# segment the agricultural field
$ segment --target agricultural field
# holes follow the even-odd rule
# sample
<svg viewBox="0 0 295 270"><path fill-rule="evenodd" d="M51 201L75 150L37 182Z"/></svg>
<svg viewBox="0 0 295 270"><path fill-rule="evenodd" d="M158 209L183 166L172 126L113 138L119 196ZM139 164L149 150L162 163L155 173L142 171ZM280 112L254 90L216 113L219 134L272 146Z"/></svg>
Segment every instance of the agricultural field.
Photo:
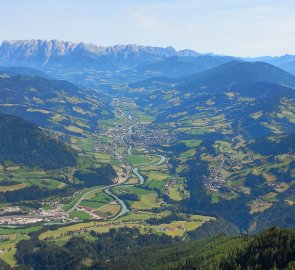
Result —
<svg viewBox="0 0 295 270"><path fill-rule="evenodd" d="M70 213L70 218L77 218L83 220L87 220L92 218L91 215L81 210L76 210L71 212Z"/></svg>
<svg viewBox="0 0 295 270"><path fill-rule="evenodd" d="M2 235L0 241L0 259L1 259L7 263L12 266L16 265L16 260L14 256L16 252L16 244L20 241L29 239L30 237L25 234L11 234L7 235Z"/></svg>
<svg viewBox="0 0 295 270"><path fill-rule="evenodd" d="M23 189L27 187L34 186L51 190L65 187L67 180L68 182L67 174L66 170L54 170L46 171L44 170L31 168L23 166L17 166L8 164L0 167L0 192L14 191ZM62 181L56 180L57 178ZM2 182L5 185L1 185Z"/></svg>
<svg viewBox="0 0 295 270"><path fill-rule="evenodd" d="M35 232L43 228L41 227L43 226L32 226L34 227L20 228L0 228L0 259L4 260L7 263L12 266L16 265L16 260L14 256L16 252L16 244L20 241L29 239L28 233Z"/></svg>
<svg viewBox="0 0 295 270"><path fill-rule="evenodd" d="M160 159L160 158L156 156L146 155L131 155L127 156L127 161L132 164L132 165L136 167L139 166L144 166L151 165L157 163Z"/></svg>
<svg viewBox="0 0 295 270"><path fill-rule="evenodd" d="M91 231L95 231L100 233L107 232L112 228L118 228L126 226L130 228L139 228L142 233L163 233L174 237L177 236L183 236L185 232L194 230L199 227L206 222L213 219L213 218L205 216L195 215L186 215L186 220L182 221L172 221L171 223L158 225L150 225L145 223L144 221L149 218L162 217L169 214L168 212L165 212L157 214L153 214L146 212L140 212L135 213L131 213L115 221L109 222L92 222L82 223L71 225L54 230L47 231L43 233L38 237L41 239L47 239L51 241L58 241L56 242L65 241L62 239L68 236L66 235L79 234L83 231L82 235L87 237L88 233Z"/></svg>
<svg viewBox="0 0 295 270"><path fill-rule="evenodd" d="M88 208L97 209L101 207L114 201L114 199L110 196L102 191L98 192L96 192L91 194L84 199L80 204L80 206L86 207Z"/></svg>
<svg viewBox="0 0 295 270"><path fill-rule="evenodd" d="M132 209L141 210L149 210L155 208L161 207L163 203L163 201L162 200L158 198L156 193L152 192L152 193L145 195L139 196L140 199L141 200L130 203Z"/></svg>

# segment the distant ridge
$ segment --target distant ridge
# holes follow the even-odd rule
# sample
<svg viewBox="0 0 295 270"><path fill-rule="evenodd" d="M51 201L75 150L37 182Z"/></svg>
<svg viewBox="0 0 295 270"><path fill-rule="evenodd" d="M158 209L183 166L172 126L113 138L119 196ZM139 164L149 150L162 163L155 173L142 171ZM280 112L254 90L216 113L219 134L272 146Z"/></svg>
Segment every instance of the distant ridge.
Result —
<svg viewBox="0 0 295 270"><path fill-rule="evenodd" d="M229 61L230 58L242 61L252 62L261 61L274 65L290 73L295 74L295 55L289 55L270 57L271 56L248 58L240 58L210 53L208 54L201 54L191 49L177 50L172 47L147 46L132 44L108 46L102 46L80 42L75 42L56 40L50 40L32 39L30 40L4 40L0 46L0 66L9 66L30 67L40 69L46 71L50 69L63 68L85 68L94 69L100 71L128 70L147 65L165 61L169 58L177 57L184 58L195 58L185 60L184 69L193 69L193 72L184 71L180 74L190 74L212 68L217 65ZM163 75L173 76L181 70L183 64L173 63L177 66L171 66L170 70L154 70L152 66L152 72L158 72Z"/></svg>
<svg viewBox="0 0 295 270"><path fill-rule="evenodd" d="M10 41L4 40L0 47L0 65L11 66L25 66L41 68L58 65L86 67L92 67L104 69L115 69L119 67L128 68L141 64L159 60L173 56L199 56L200 54L192 50L185 50L177 51L172 47L168 47L164 48L129 44L130 45L98 46L93 44L75 43L67 41L51 40L20 40Z"/></svg>

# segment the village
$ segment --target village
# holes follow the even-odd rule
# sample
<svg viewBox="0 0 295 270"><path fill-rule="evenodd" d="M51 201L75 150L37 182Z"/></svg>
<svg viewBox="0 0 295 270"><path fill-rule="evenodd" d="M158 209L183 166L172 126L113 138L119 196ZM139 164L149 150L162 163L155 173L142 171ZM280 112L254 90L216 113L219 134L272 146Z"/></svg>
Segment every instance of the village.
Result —
<svg viewBox="0 0 295 270"><path fill-rule="evenodd" d="M234 166L239 166L241 165L241 161L228 155L223 155L220 160L218 164L215 167L210 169L210 173L208 177L204 179L204 184L205 188L211 191L215 192L219 192L222 188L226 187L232 192L237 192L237 188L229 186L229 181L222 176L222 171L231 171Z"/></svg>
<svg viewBox="0 0 295 270"><path fill-rule="evenodd" d="M171 144L174 140L175 131L165 132L164 132L160 129L159 129L152 125L143 124L139 124L130 137L129 135L126 140L128 144L132 144L134 148L150 150L154 148L155 145L167 145Z"/></svg>

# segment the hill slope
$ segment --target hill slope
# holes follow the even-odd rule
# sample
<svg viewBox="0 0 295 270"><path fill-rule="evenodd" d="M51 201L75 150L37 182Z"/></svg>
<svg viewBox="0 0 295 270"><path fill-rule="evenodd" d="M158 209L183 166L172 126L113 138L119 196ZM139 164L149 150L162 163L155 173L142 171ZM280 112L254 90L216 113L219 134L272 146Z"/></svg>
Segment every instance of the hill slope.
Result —
<svg viewBox="0 0 295 270"><path fill-rule="evenodd" d="M0 114L0 162L4 162L11 161L17 164L33 167L39 167L45 169L55 169L68 166L74 166L77 164L76 159L76 154L68 147L64 144L53 139L46 135L44 131L39 128L35 125L28 122L18 117L2 114Z"/></svg>
<svg viewBox="0 0 295 270"><path fill-rule="evenodd" d="M175 79L170 79L163 77L157 77L133 84L129 85L132 87L148 87L152 84L155 85L165 83L173 83L182 86L182 90L193 90L206 89L206 92L210 91L220 91L233 86L237 83L254 82L262 82L275 83L293 86L295 85L295 76L275 66L262 62L252 62L254 63L246 62L232 61L200 73Z"/></svg>
<svg viewBox="0 0 295 270"><path fill-rule="evenodd" d="M212 56L206 55L202 55L195 57L183 57L175 56L159 61L137 67L136 70L139 75L147 77L158 76L177 77L181 77L189 74L193 74L205 71L228 62L232 61L235 58L231 57Z"/></svg>
<svg viewBox="0 0 295 270"><path fill-rule="evenodd" d="M50 80L42 77L20 76L5 76L0 79L0 112L20 116L27 120L36 124L39 126L49 128L64 133L69 133L81 136L94 131L99 127L99 120L104 119L111 118L113 114L109 105L105 105L110 101L103 95L91 90L80 87L65 81Z"/></svg>
<svg viewBox="0 0 295 270"><path fill-rule="evenodd" d="M152 108L152 110L156 112L158 121L177 121L181 124L180 118L189 121L193 121L194 116L199 118L202 113L207 117L220 115L231 123L231 127L241 127L248 136L255 137L271 134L271 130L267 131L270 126L265 124L273 122L272 126L275 125L279 132L291 132L294 128L293 112L292 105L295 98L295 90L292 88L295 84L295 76L292 75L274 66L264 63L259 63L231 62L201 73L176 79L163 77L149 79L138 83L130 84L129 93L137 99L140 105ZM274 113L277 113L283 110L290 110L290 117L274 117ZM260 112L262 117L250 117L248 116ZM237 121L241 122L239 125Z"/></svg>
<svg viewBox="0 0 295 270"><path fill-rule="evenodd" d="M271 57L271 56L260 57L247 59L247 61L262 61L276 66L282 69L295 75L295 55L291 55L285 54L287 55Z"/></svg>
<svg viewBox="0 0 295 270"><path fill-rule="evenodd" d="M266 269L294 269L294 255L295 236L294 231L275 228L262 232L259 236L250 237L228 238L221 236L214 239L210 238L204 241L195 241L188 243L175 244L168 247L149 249L123 257L114 260L99 269L130 269L134 270L141 269L160 269L158 270L169 269L173 270L180 269L184 270L199 269L222 269L226 270L249 269L255 269L259 270Z"/></svg>
<svg viewBox="0 0 295 270"><path fill-rule="evenodd" d="M49 78L49 76L45 73L39 70L33 68L27 67L23 67L7 66L9 67L4 66L0 66L0 76L4 78L18 75L27 76L36 76L40 77Z"/></svg>

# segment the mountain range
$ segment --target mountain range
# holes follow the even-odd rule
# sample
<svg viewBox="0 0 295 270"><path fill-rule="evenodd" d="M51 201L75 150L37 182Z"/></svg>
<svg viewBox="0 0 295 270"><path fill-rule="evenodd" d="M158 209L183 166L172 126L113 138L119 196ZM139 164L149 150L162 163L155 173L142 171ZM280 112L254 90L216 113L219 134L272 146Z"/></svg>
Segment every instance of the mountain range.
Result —
<svg viewBox="0 0 295 270"><path fill-rule="evenodd" d="M104 46L98 46L93 44L79 43L75 43L67 41L51 40L17 40L15 41L3 41L0 47L0 65L5 66L22 66L33 67L45 70L53 67L58 68L58 67L71 68L75 67L80 68L92 68L96 70L107 70L130 69L144 65L145 72L147 68L154 69L153 65L149 67L149 64L158 62L156 69L161 69L161 65L165 66L165 60L171 57L180 57L186 59L180 61L183 66L184 63L189 63L186 68L193 66L191 71L186 71L190 74L198 71L204 71L206 67L211 68L214 61L220 64L234 59L244 61L263 61L279 67L291 73L295 73L295 55L288 55L273 57L267 56L250 58L223 56L211 54L201 54L193 50L187 49L178 51L171 46L166 48L149 46L135 45L130 44L126 45ZM176 70L181 71L179 62L173 58L168 63L170 70L177 69L169 73L179 75ZM197 70L194 66L196 61L203 63L201 69Z"/></svg>
<svg viewBox="0 0 295 270"><path fill-rule="evenodd" d="M246 59L244 60L257 61L262 61L276 66L289 72L293 74L295 74L295 55L289 55L287 54L282 56L278 56L270 57L271 56L258 57L251 59Z"/></svg>
<svg viewBox="0 0 295 270"><path fill-rule="evenodd" d="M129 68L144 63L152 62L173 56L199 56L197 52L190 50L177 51L172 47L163 48L159 47L132 45L120 45L104 47L91 44L67 42L55 40L48 41L44 40L26 40L22 41L3 41L3 42L0 48L0 65L28 66L42 68L63 64L68 67L74 66L104 69Z"/></svg>

